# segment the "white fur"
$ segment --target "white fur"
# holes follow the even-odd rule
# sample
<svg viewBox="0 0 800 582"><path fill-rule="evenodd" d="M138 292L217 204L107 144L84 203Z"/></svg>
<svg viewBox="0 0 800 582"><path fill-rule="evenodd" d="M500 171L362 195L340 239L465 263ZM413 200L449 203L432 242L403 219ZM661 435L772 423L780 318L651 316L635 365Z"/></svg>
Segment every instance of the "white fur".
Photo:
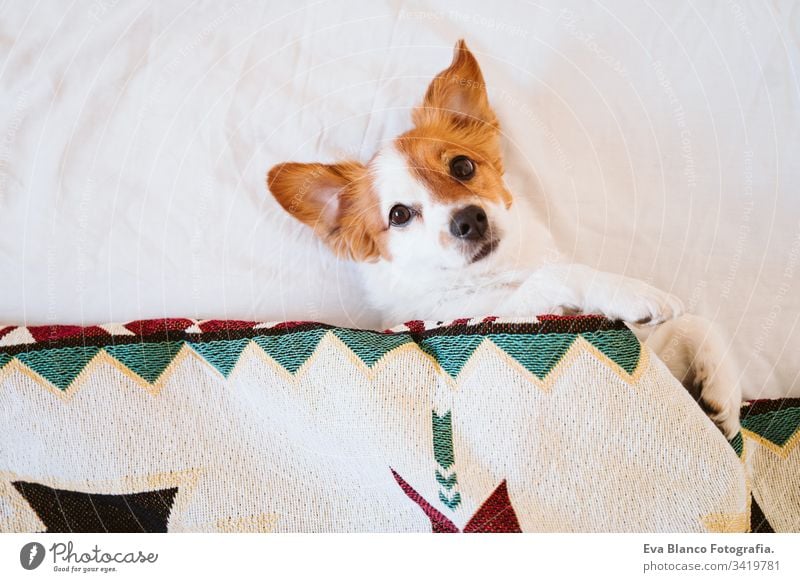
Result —
<svg viewBox="0 0 800 582"><path fill-rule="evenodd" d="M712 409L709 415L729 440L740 431L739 410L741 403L741 384L733 361L724 341L714 326L706 320L695 316L686 315L680 318L667 322L653 331L646 340L648 347L656 352L672 373L701 404Z"/></svg>
<svg viewBox="0 0 800 582"><path fill-rule="evenodd" d="M406 158L391 144L378 153L369 164L374 186L379 198L382 215L387 218L392 207L397 204L420 208L423 213L422 218L416 218L409 224L400 228L390 228L388 250L392 258L391 265L397 270L405 270L419 265L428 270L440 270L458 267L464 259L457 251L455 247L443 248L438 239L440 232L447 227L452 208L446 205L434 204L431 194L425 186L410 173Z"/></svg>
<svg viewBox="0 0 800 582"><path fill-rule="evenodd" d="M379 152L369 166L383 216L397 203L420 208L422 216L403 227L390 227L388 245L389 259L359 265L369 302L382 311L386 327L412 319L446 319L490 314L508 317L547 313L560 313L565 309L601 314L633 323L646 321L654 325L678 315L683 309L679 300L640 281L597 271L581 265L563 263L548 229L518 200L511 208L478 200L449 204L440 203L411 172L404 156L392 144ZM463 252L449 233L450 218L454 210L471 202L480 204L486 213L494 233L501 238L497 250L483 260L470 264L471 254Z"/></svg>
<svg viewBox="0 0 800 582"><path fill-rule="evenodd" d="M449 233L450 216L456 208L474 202L466 200L456 205L440 203L411 172L403 155L392 144L381 150L369 165L383 217L396 203L419 209L422 215L403 227L389 227L387 247L390 259L380 259L375 263L359 263L359 269L368 301L382 311L385 328L413 319L441 320L488 315L511 317L558 314L568 311L600 314L635 325L639 335L646 335L638 325L654 326L677 318L684 311L680 300L639 280L598 271L586 266L565 262L559 254L547 226L518 197L511 208L476 200L485 210L494 233L502 240L495 252L480 261L470 264L471 257ZM741 397L737 378L730 363L723 359L723 343L707 321L696 318L680 318L683 328L671 323L654 332L649 344L659 355L678 340L677 354L665 361L672 371L700 401L714 409L711 417L729 439L739 431L738 413Z"/></svg>

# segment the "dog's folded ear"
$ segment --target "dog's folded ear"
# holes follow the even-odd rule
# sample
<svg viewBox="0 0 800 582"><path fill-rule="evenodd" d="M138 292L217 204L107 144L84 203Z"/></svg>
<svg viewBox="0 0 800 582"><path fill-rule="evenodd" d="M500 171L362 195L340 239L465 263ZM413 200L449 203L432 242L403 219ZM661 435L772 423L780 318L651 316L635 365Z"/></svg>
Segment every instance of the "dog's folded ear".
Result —
<svg viewBox="0 0 800 582"><path fill-rule="evenodd" d="M276 165L269 172L267 178L268 188L280 205L295 218L314 229L315 233L331 247L337 255L359 261L375 261L381 254L376 235L382 228L377 202L370 188L366 166L356 162L345 162L336 164L304 163L289 162Z"/></svg>
<svg viewBox="0 0 800 582"><path fill-rule="evenodd" d="M499 129L497 118L489 103L485 82L478 62L462 38L455 46L453 59L449 67L438 74L428 87L422 105L414 110L413 121L418 126L435 123L450 122L460 125L470 125L487 126Z"/></svg>
<svg viewBox="0 0 800 582"><path fill-rule="evenodd" d="M267 184L270 191L283 208L297 219L311 227L320 235L326 235L336 228L341 204L341 195L354 179L358 179L359 165L354 163L330 164L289 162L274 166L268 173Z"/></svg>

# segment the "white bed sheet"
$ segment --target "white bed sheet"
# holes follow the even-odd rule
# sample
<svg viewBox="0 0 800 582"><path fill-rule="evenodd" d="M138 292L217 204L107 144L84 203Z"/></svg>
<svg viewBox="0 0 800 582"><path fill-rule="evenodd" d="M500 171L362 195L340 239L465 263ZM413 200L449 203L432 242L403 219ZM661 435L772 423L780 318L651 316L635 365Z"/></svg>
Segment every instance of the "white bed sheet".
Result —
<svg viewBox="0 0 800 582"><path fill-rule="evenodd" d="M364 306L350 265L338 262L266 195L265 170L280 160L331 161L346 156L367 159L378 143L408 126L409 108L418 102L431 76L448 64L455 39L464 37L481 62L504 129L508 182L518 194L533 197L566 252L588 264L642 278L682 296L692 310L717 321L742 367L746 394L751 397L800 396L800 156L800 9L796 2L484 2L476 1L244 2L61 2L4 2L0 19L0 322L18 324L85 323L180 315L201 318L312 319L357 326L374 326L377 317Z"/></svg>

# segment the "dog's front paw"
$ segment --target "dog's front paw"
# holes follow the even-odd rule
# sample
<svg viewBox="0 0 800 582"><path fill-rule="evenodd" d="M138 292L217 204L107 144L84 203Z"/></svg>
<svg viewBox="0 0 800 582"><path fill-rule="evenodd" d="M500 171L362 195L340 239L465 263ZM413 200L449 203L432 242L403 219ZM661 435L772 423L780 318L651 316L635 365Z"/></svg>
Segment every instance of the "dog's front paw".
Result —
<svg viewBox="0 0 800 582"><path fill-rule="evenodd" d="M633 325L657 325L680 316L685 311L681 300L674 296L640 281L626 283L624 290L619 292L614 299L612 307L607 315Z"/></svg>

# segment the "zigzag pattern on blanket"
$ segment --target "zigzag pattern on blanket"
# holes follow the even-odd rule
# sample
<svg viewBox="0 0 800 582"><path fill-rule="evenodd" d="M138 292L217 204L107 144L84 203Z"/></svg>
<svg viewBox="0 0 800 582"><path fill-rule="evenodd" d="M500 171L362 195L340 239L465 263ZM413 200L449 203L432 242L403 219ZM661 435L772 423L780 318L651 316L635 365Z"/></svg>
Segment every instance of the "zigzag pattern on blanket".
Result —
<svg viewBox="0 0 800 582"><path fill-rule="evenodd" d="M769 532L773 531L792 532L800 531L800 436L800 397L770 400L758 400L746 403L741 408L742 430L733 444L749 469L752 482L753 496L751 511L751 532Z"/></svg>
<svg viewBox="0 0 800 582"><path fill-rule="evenodd" d="M751 502L742 462L684 389L624 325L596 317L541 317L537 322L488 318L440 323L411 322L387 332L359 330L305 322L269 323L172 319L87 327L59 326L0 328L0 415L9 421L0 427L0 438L9 453L0 459L0 529L4 531L421 531L456 532L578 531L746 531L751 521L762 531L791 529L792 510L785 511L762 485ZM744 457L759 459L749 431L740 442ZM86 519L85 507L97 507L96 518ZM778 441L784 436L762 431Z"/></svg>
<svg viewBox="0 0 800 582"><path fill-rule="evenodd" d="M58 390L66 391L92 362L107 357L148 384L155 384L186 347L226 377L231 374L243 352L251 342L290 374L296 374L310 360L324 337L333 336L350 350L366 368L372 369L385 357L403 347L419 349L455 380L481 345L488 341L540 380L545 380L581 338L624 376L632 376L640 364L641 346L633 334L622 324L595 317L544 317L539 323L511 323L489 317L476 321L461 320L429 328L422 322L410 322L404 331L379 332L333 327L325 324L302 322L271 324L237 321L216 321L196 322L185 318L131 322L123 325L81 328L76 326L8 327L0 330L0 373L15 362L49 382Z"/></svg>
<svg viewBox="0 0 800 582"><path fill-rule="evenodd" d="M759 400L750 402L744 405L741 410L741 421L744 432L754 438L758 438L785 456L788 452L800 439L800 398L787 398L776 400Z"/></svg>

